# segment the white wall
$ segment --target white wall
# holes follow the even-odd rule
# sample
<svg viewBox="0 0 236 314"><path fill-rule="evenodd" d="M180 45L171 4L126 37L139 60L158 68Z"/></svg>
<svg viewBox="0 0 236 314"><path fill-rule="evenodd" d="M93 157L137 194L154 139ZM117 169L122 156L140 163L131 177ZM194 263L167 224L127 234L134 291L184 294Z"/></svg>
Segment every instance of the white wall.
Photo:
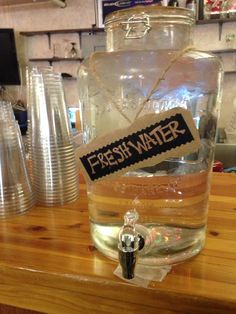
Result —
<svg viewBox="0 0 236 314"><path fill-rule="evenodd" d="M21 68L25 68L28 56L35 57L49 56L53 52L48 50L48 45L47 36L23 37L18 32L27 31L31 31L57 29L85 28L90 27L95 23L94 4L94 0L67 0L67 6L64 10L49 2L43 4L37 3L6 6L0 7L0 28L14 28L16 33L17 48L18 56ZM77 92L76 81L64 81L66 92L67 102L69 106L76 106L78 102L78 97ZM75 75L78 66L78 62L74 62L70 63L55 63L55 69L64 72L69 72ZM66 36L62 35L54 35L52 38L52 43L54 42L63 41L64 38L69 41L75 41L79 43L78 36L77 34L71 34ZM15 98L24 98L25 93L24 88L9 88L10 92L16 95Z"/></svg>
<svg viewBox="0 0 236 314"><path fill-rule="evenodd" d="M86 27L90 27L94 22L94 0L67 0L67 6L64 10L54 5L49 2L44 4L37 3L25 5L18 5L1 7L0 12L0 27L13 27L20 31L36 30L59 29L81 28ZM15 1L17 4L17 0Z"/></svg>

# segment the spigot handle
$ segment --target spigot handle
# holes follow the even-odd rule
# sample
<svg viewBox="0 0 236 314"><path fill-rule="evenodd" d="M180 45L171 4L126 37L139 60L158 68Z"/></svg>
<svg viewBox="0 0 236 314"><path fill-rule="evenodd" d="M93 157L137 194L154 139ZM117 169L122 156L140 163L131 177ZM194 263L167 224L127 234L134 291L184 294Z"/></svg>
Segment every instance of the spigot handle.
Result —
<svg viewBox="0 0 236 314"><path fill-rule="evenodd" d="M126 279L130 279L134 278L134 272L137 259L138 252L140 248L139 241L140 243L140 236L135 229L135 225L139 217L138 213L135 209L127 212L124 217L124 225L121 229L119 235L118 252L119 250L119 261L122 268L123 277Z"/></svg>
<svg viewBox="0 0 236 314"><path fill-rule="evenodd" d="M125 216L124 217L124 226L133 226L131 227L135 228L135 225L139 218L139 216L138 212L134 209L133 210L126 212Z"/></svg>

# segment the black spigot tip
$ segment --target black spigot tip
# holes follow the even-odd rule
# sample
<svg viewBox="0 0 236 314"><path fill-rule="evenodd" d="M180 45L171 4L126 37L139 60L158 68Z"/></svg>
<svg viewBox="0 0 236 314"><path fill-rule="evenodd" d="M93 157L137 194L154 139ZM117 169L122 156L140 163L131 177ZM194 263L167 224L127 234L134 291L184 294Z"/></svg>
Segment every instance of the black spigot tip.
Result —
<svg viewBox="0 0 236 314"><path fill-rule="evenodd" d="M129 280L134 278L134 272L137 259L136 261L136 259L137 251L131 252L124 252L120 250L119 251L119 261L122 268L122 274L124 278Z"/></svg>
<svg viewBox="0 0 236 314"><path fill-rule="evenodd" d="M125 271L125 269L122 269L122 275L124 279L126 279L130 280L134 278L134 273L133 272Z"/></svg>

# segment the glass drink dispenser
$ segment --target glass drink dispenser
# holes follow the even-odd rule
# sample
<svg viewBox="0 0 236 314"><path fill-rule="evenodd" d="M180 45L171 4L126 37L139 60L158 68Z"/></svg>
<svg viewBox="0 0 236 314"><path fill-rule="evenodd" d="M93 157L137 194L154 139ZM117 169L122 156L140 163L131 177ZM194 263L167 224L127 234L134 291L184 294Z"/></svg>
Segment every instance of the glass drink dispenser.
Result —
<svg viewBox="0 0 236 314"><path fill-rule="evenodd" d="M198 51L192 47L192 38L194 18L192 11L187 9L168 7L160 7L155 5L118 11L108 16L105 23L105 28L107 35L107 52L96 52L81 65L78 74L78 82L82 113L84 141L87 144L115 131L129 126L141 117L151 113L156 115L173 108L181 107L190 112L200 138L200 148L196 151L180 157L168 158L160 163L142 168L138 167L119 176L108 178L88 184L87 189L88 193L90 225L92 238L97 249L110 258L123 260L130 251L132 260L138 254L139 263L154 266L178 263L199 253L204 246L207 218L209 187L214 150L216 129L221 92L222 69L218 58L205 52Z"/></svg>

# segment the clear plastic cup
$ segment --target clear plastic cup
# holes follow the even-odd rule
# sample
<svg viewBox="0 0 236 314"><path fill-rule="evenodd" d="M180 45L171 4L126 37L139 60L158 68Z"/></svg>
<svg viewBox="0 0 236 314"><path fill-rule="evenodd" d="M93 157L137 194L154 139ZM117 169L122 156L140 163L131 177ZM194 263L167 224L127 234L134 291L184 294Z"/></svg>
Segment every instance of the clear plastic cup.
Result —
<svg viewBox="0 0 236 314"><path fill-rule="evenodd" d="M5 218L12 215L21 214L32 208L34 204L34 196L30 179L26 166L25 159L25 154L19 127L15 120L11 104L6 102L0 102L0 217Z"/></svg>

